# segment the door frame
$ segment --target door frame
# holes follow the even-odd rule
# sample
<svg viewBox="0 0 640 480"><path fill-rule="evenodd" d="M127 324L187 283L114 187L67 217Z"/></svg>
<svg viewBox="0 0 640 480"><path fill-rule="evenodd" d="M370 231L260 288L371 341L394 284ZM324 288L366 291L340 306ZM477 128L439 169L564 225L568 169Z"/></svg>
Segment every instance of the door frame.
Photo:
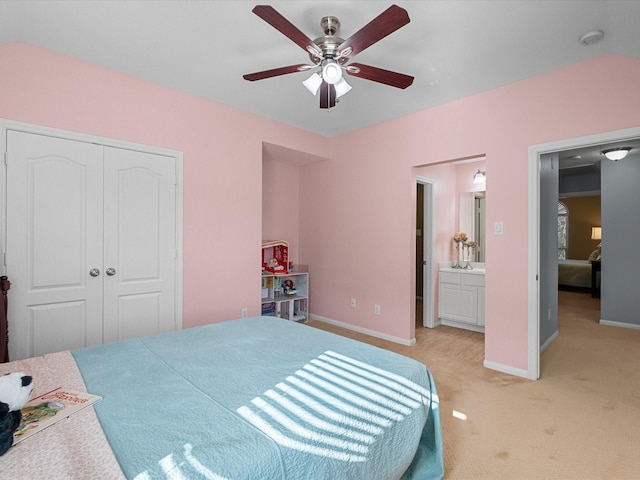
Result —
<svg viewBox="0 0 640 480"><path fill-rule="evenodd" d="M416 190L418 184L424 185L423 213L423 230L422 234L423 244L423 258L426 264L423 268L423 289L422 293L423 301L423 326L429 328L435 328L435 293L436 269L434 264L435 260L435 186L435 180L418 175L416 178Z"/></svg>
<svg viewBox="0 0 640 480"><path fill-rule="evenodd" d="M554 142L529 146L528 152L528 292L528 332L527 353L528 359L527 378L537 380L540 376L540 288L539 284L540 262L540 157L543 154L594 145L628 140L640 137L640 126L625 129L566 139Z"/></svg>
<svg viewBox="0 0 640 480"><path fill-rule="evenodd" d="M176 186L175 191L176 213L176 225L175 282L175 308L176 330L182 329L183 295L183 153L179 151L92 135L21 122L0 118L0 146L3 157L2 169L0 167L0 185L2 185L4 194L0 196L0 224L2 228L2 235L0 235L0 273L5 276L7 272L6 251L7 233L7 200L6 196L7 188L7 144L7 130L12 130L76 141L100 144L106 146L155 154L175 158L176 164Z"/></svg>

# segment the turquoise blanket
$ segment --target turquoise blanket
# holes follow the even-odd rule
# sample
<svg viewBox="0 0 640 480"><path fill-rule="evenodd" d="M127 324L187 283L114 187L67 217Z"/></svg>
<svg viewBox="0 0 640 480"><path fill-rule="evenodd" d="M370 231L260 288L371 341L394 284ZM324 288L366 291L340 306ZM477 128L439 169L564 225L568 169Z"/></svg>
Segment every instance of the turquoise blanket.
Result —
<svg viewBox="0 0 640 480"><path fill-rule="evenodd" d="M104 398L94 406L100 422L127 479L204 478L217 480L370 479L440 479L443 475L443 447L436 388L429 370L422 364L403 356L304 325L272 317L258 317L231 321L72 351L88 390Z"/></svg>

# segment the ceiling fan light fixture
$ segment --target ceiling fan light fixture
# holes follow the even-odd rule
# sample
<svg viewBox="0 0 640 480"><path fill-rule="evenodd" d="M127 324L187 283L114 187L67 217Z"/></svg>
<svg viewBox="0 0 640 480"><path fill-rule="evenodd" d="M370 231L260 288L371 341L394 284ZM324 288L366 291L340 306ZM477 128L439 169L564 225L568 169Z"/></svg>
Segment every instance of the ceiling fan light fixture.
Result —
<svg viewBox="0 0 640 480"><path fill-rule="evenodd" d="M316 95L323 81L321 75L318 73L313 73L308 79L302 82L303 84L311 94Z"/></svg>
<svg viewBox="0 0 640 480"><path fill-rule="evenodd" d="M336 93L336 98L338 98L347 93L351 90L352 87L350 86L344 78L341 78L334 86Z"/></svg>
<svg viewBox="0 0 640 480"><path fill-rule="evenodd" d="M618 147L616 148L606 149L601 152L606 158L613 161L617 161L625 158L631 149L631 147Z"/></svg>
<svg viewBox="0 0 640 480"><path fill-rule="evenodd" d="M342 78L342 69L340 65L334 61L329 61L323 66L322 71L322 77L327 83L336 85Z"/></svg>

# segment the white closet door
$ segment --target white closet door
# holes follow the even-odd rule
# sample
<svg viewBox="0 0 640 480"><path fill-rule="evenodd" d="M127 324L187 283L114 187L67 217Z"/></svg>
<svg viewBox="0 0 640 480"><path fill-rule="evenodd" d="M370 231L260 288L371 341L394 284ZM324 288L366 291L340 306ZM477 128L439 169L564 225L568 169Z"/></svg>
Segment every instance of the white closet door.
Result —
<svg viewBox="0 0 640 480"><path fill-rule="evenodd" d="M105 229L104 266L105 270L104 283L104 341L108 342L168 331L176 330L175 300L176 224L175 189L176 178L174 158L160 155L109 147L105 147L104 176L104 213Z"/></svg>
<svg viewBox="0 0 640 480"><path fill-rule="evenodd" d="M8 130L7 135L7 271L12 284L10 292L9 336L10 358L15 360L56 351L103 343L102 316L102 247L103 213L102 164L103 146ZM100 274L94 277L90 275L90 269L100 269Z"/></svg>

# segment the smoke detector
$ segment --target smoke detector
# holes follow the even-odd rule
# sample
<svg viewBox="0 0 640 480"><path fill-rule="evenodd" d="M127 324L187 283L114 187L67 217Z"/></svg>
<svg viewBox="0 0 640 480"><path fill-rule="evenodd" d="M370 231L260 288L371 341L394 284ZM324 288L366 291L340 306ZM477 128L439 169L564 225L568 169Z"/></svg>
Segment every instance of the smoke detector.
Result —
<svg viewBox="0 0 640 480"><path fill-rule="evenodd" d="M584 45L591 45L596 43L602 40L604 36L604 32L601 30L592 30L585 33L579 38L579 42Z"/></svg>

